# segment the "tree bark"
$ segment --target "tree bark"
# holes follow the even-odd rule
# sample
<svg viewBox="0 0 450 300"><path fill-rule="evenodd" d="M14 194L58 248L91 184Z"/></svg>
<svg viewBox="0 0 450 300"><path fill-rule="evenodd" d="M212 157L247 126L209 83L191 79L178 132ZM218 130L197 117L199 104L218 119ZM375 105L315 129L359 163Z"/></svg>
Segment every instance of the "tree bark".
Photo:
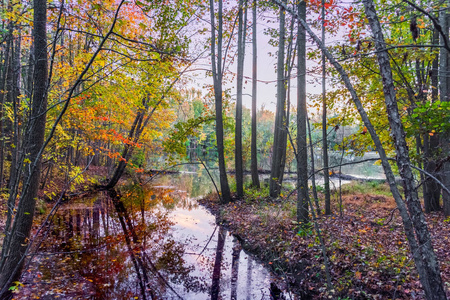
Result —
<svg viewBox="0 0 450 300"><path fill-rule="evenodd" d="M329 172L328 165L329 167L328 154L328 150L327 127L327 114L326 91L326 72L325 59L325 55L322 51L322 115L322 144L323 166L324 185L325 205L325 214L330 216L331 212L331 201L329 181ZM322 41L325 45L325 4L324 0L322 0L321 18L322 18Z"/></svg>
<svg viewBox="0 0 450 300"><path fill-rule="evenodd" d="M277 99L274 134L273 151L270 179L269 192L271 197L274 198L278 197L281 191L281 187L284 173L284 163L286 150L287 134L285 127L286 115L285 115L286 85L286 80L284 77L284 72L285 32L285 9L280 7L279 43L278 49L277 72Z"/></svg>
<svg viewBox="0 0 450 300"><path fill-rule="evenodd" d="M246 24L247 9L244 6L244 0L239 0L238 27L238 42L237 65L237 85L236 108L235 143L235 169L236 173L235 176L236 180L237 196L240 200L244 196L243 185L243 168L242 145L242 103L243 83L244 61L245 56ZM245 11L245 18L244 15L244 9Z"/></svg>
<svg viewBox="0 0 450 300"><path fill-rule="evenodd" d="M4 187L3 186L4 176L4 157L6 152L5 149L6 130L5 129L5 102L6 96L4 92L0 93L0 94L0 139L1 137L0 146L0 188ZM3 92L7 90L7 79L9 71L10 65L9 63L10 59L10 52L13 35L9 33L6 38L4 50L2 52L2 59L5 63L1 64L1 68L0 87ZM10 26L7 27L11 30Z"/></svg>
<svg viewBox="0 0 450 300"><path fill-rule="evenodd" d="M254 0L252 4L253 29L252 36L253 57L252 68L252 106L251 141L251 163L252 185L255 187L260 188L260 184L258 172L257 155L257 91L257 15L257 0Z"/></svg>
<svg viewBox="0 0 450 300"><path fill-rule="evenodd" d="M231 201L231 195L226 172L224 149L224 139L222 99L222 42L223 38L222 35L223 31L222 27L222 0L218 1L219 5L218 12L218 24L217 43L218 41L217 49L217 61L216 58L215 44L216 40L214 10L214 0L210 0L211 33L211 51L212 69L214 85L215 104L216 122L216 136L219 164L219 173L221 189L221 203L227 203Z"/></svg>
<svg viewBox="0 0 450 300"><path fill-rule="evenodd" d="M30 123L28 127L28 133L24 144L27 161L25 170L24 184L16 215L14 221L9 244L2 247L7 247L6 260L2 267L0 275L0 286L2 290L0 294L0 298L3 298L8 291L9 285L14 281L18 280L22 270L24 262L23 257L27 248L34 215L35 206L39 184L41 161L40 151L44 143L46 121L48 72L47 67L47 40L46 33L47 11L47 1L43 0L35 0L33 3L34 12L33 25L33 32L35 59L35 70L33 78L34 86L34 90L31 107Z"/></svg>
<svg viewBox="0 0 450 300"><path fill-rule="evenodd" d="M297 221L305 224L309 222L309 211L308 207L309 203L308 180L307 142L307 131L306 126L307 118L306 95L306 31L299 23L298 27L297 42L297 49L298 53L297 60L297 138L297 150L298 154L297 163ZM298 12L299 16L302 20L306 20L306 4L304 0L298 3Z"/></svg>
<svg viewBox="0 0 450 300"><path fill-rule="evenodd" d="M439 145L439 139L438 135L429 136L427 133L423 139L424 149L424 169L438 178L436 160L437 152ZM428 212L441 210L439 202L441 193L440 192L441 189L437 182L425 175L424 188L423 186L424 194L425 211ZM438 100L438 90L439 80L438 73L439 65L438 56L432 61L431 80L432 101L434 102ZM439 41L439 32L435 29L434 31L432 44L437 44Z"/></svg>
<svg viewBox="0 0 450 300"><path fill-rule="evenodd" d="M315 166L314 149L311 131L309 118L307 116L307 124L309 141L311 168L311 173L312 191L318 217L321 213L317 192L317 190L315 180Z"/></svg>
<svg viewBox="0 0 450 300"><path fill-rule="evenodd" d="M450 101L450 96L449 53L443 46L445 45L445 40L449 40L448 34L446 37L440 36L440 45L442 46L440 50L440 63L439 67L440 87L440 101ZM440 179L446 187L450 189L450 161L443 162L440 172L441 174ZM445 157L450 156L450 133L448 132L440 134L440 146ZM448 9L442 9L440 12L440 24L444 33L449 33L449 18ZM443 190L443 210L446 217L450 216L450 194Z"/></svg>

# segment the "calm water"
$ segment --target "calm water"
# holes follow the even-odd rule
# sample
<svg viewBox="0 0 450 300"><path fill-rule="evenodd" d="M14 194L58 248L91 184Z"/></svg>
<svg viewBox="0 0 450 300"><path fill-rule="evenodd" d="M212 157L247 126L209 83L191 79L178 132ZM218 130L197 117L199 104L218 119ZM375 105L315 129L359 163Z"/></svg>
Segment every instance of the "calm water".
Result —
<svg viewBox="0 0 450 300"><path fill-rule="evenodd" d="M196 172L162 176L151 182L150 189L132 186L122 189L120 198L115 198L105 192L86 199L71 202L60 207L47 231L47 235L26 273L20 293L15 299L31 299L35 296L46 299L211 299L211 291L216 299L269 299L269 284L276 279L264 266L242 250L238 241L221 226L217 226L213 215L197 204L196 198L211 191L212 185L205 172L200 170Z"/></svg>

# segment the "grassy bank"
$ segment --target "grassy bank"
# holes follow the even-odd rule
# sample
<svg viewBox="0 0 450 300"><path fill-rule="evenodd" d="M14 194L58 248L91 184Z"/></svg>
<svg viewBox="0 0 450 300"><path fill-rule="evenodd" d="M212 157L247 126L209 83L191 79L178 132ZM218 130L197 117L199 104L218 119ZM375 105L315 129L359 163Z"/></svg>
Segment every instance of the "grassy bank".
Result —
<svg viewBox="0 0 450 300"><path fill-rule="evenodd" d="M340 216L339 195L335 194L333 212L332 216L319 215L318 221L326 246L332 280L332 289L327 289L322 253L317 233L314 229L301 229L296 222L296 210L295 195L283 200L273 200L269 198L267 190L248 190L245 199L221 206L218 202L217 197L212 195L200 202L206 206L243 242L245 248L256 254L273 270L285 278L289 288L304 299L323 299L331 296L336 299L422 299L423 294L404 234L403 226L394 201L390 194L388 185L368 182L364 183L355 182L342 187L342 216ZM450 285L450 257L449 252L450 220L444 220L441 213L426 215L433 239L433 243L441 264L442 275L448 293Z"/></svg>

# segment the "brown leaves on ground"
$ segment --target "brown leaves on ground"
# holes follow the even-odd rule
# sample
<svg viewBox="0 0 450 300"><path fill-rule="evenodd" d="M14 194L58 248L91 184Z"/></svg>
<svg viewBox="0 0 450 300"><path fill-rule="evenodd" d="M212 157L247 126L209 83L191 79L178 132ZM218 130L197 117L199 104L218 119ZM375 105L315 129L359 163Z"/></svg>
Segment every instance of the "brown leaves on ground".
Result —
<svg viewBox="0 0 450 300"><path fill-rule="evenodd" d="M339 210L336 199L334 210L335 214L330 216L320 215L318 222L325 241L329 260L333 287L331 294L335 297L348 297L352 299L422 299L424 296L405 236L402 223L392 197L359 193L343 195L343 216L339 217ZM248 199L221 205L216 200L211 198L202 200L202 204L206 205L214 214L221 217L221 221L244 242L244 247L256 254L274 270L282 274L303 299L322 299L331 296L327 291L322 252L317 234L312 227L302 230L296 222L295 208L296 204L293 200L274 201L269 199L256 200ZM443 280L449 295L450 271L450 257L448 244L450 233L450 222L444 219L441 212L427 215L430 232L433 237L434 248L439 258Z"/></svg>

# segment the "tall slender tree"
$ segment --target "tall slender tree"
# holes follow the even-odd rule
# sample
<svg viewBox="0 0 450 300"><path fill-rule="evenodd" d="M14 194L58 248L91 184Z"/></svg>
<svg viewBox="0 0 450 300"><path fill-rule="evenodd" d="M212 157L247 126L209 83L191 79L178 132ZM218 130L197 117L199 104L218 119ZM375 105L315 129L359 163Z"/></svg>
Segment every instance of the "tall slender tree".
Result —
<svg viewBox="0 0 450 300"><path fill-rule="evenodd" d="M440 34L440 46L441 44L439 62L439 78L440 100L443 101L450 101L450 65L449 52L444 46L449 40L448 32L450 26L448 8L440 10L439 22L443 32L447 34L447 36ZM441 174L440 178L446 187L450 189L450 161L444 161L441 170ZM440 134L440 146L447 157L450 155L450 132ZM450 216L450 194L443 190L443 208L445 216Z"/></svg>
<svg viewBox="0 0 450 300"><path fill-rule="evenodd" d="M324 183L325 205L325 214L327 215L331 214L331 202L330 195L329 176L329 172L328 149L327 126L327 114L326 91L326 72L325 55L322 51L322 145L323 165ZM321 27L322 41L325 45L325 0L322 0L321 7Z"/></svg>
<svg viewBox="0 0 450 300"><path fill-rule="evenodd" d="M297 221L307 224L309 220L309 212L308 207L309 203L308 182L307 142L307 118L306 95L306 31L299 23L298 27L297 42L297 52L298 50L297 62L297 142ZM304 20L306 19L306 5L305 1L300 1L298 5L298 17Z"/></svg>
<svg viewBox="0 0 450 300"><path fill-rule="evenodd" d="M439 177L436 173L437 166L436 159L438 153L439 141L439 136L437 135L430 136L429 134L424 134L423 137L424 167L425 171ZM425 210L426 212L437 211L441 209L439 202L441 194L440 191L440 187L437 182L427 176L423 176L426 178L423 185ZM439 81L438 72L439 66L438 55L432 60L432 69L427 73L431 74L431 96L433 102L438 101L438 91ZM432 44L439 44L439 33L435 28L432 38ZM425 87L419 93L420 96Z"/></svg>
<svg viewBox="0 0 450 300"><path fill-rule="evenodd" d="M244 195L243 186L243 167L242 144L242 104L243 82L244 62L245 52L246 28L247 12L245 0L239 0L238 23L238 42L237 65L237 85L236 108L235 142L235 159L236 179L237 197L241 199Z"/></svg>
<svg viewBox="0 0 450 300"><path fill-rule="evenodd" d="M18 280L22 270L24 262L24 256L27 248L31 230L35 208L40 177L41 163L41 149L44 143L47 106L47 86L48 82L47 51L47 34L46 30L47 20L47 0L34 0L33 5L34 14L33 21L33 40L34 46L35 68L33 79L34 84L30 118L27 130L26 140L24 141L25 159L25 174L22 190L13 224L8 236L3 245L4 254L1 266L0 277L0 298L4 298L12 281Z"/></svg>
<svg viewBox="0 0 450 300"><path fill-rule="evenodd" d="M270 179L270 183L269 187L270 191L270 196L274 198L278 197L281 191L281 187L284 173L284 165L286 153L287 138L286 123L286 78L284 77L285 63L285 16L285 8L280 7L280 16L279 33L277 67L277 99L274 134L273 151Z"/></svg>
<svg viewBox="0 0 450 300"><path fill-rule="evenodd" d="M257 0L253 0L252 7L253 28L252 29L252 47L253 51L252 72L252 101L251 142L251 166L252 182L253 186L259 188L260 186L259 178L258 174L257 153L257 114L256 110L257 104Z"/></svg>
<svg viewBox="0 0 450 300"><path fill-rule="evenodd" d="M223 76L222 67L222 53L223 31L223 5L222 0L218 0L218 11L217 34L217 54L216 51L216 30L215 19L214 0L210 0L211 35L211 57L215 102L216 124L216 135L217 147L219 162L219 171L221 190L221 201L224 203L228 203L231 199L231 195L226 172L224 149L224 130L223 125L222 92L222 80Z"/></svg>

